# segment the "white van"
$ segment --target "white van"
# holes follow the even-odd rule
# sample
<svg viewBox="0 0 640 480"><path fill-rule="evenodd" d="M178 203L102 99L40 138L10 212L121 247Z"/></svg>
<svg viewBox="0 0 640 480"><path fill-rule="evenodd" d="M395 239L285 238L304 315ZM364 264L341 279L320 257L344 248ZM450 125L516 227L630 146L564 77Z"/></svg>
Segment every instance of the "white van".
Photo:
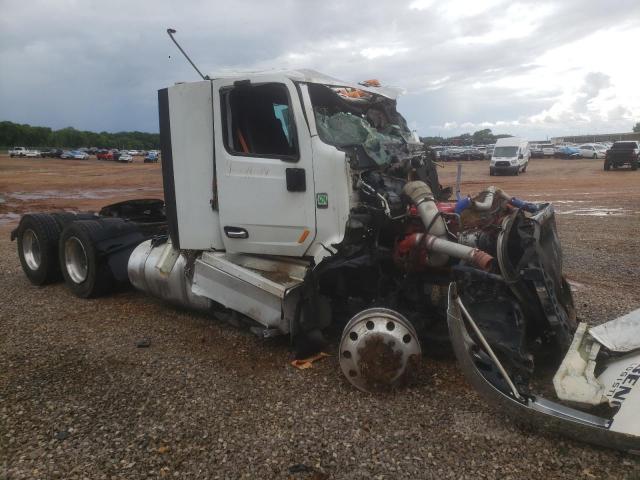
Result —
<svg viewBox="0 0 640 480"><path fill-rule="evenodd" d="M528 141L517 137L502 138L497 140L490 162L490 175L494 175L500 173L507 173L513 175L517 175L521 172L525 172L531 155Z"/></svg>

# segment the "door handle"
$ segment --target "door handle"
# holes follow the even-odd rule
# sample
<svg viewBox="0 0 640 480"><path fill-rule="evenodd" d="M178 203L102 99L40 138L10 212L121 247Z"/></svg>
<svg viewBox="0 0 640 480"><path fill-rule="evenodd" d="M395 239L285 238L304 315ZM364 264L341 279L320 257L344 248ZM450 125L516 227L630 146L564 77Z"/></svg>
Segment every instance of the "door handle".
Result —
<svg viewBox="0 0 640 480"><path fill-rule="evenodd" d="M249 237L249 235L246 229L241 228L237 227L226 226L225 225L224 230L225 233L228 238L237 239L245 239Z"/></svg>

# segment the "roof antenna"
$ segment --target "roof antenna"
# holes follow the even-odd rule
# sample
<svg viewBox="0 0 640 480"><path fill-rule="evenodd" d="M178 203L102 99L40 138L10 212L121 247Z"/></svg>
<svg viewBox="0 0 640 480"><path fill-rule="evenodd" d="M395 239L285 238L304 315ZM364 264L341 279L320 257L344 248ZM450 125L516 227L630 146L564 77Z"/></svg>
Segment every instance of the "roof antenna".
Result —
<svg viewBox="0 0 640 480"><path fill-rule="evenodd" d="M201 72L187 54L178 43L175 39L173 35L174 34L176 33L176 30L171 28L167 28L167 33L178 48L185 57L200 76L203 80L210 80L209 76L208 75L204 76Z"/></svg>

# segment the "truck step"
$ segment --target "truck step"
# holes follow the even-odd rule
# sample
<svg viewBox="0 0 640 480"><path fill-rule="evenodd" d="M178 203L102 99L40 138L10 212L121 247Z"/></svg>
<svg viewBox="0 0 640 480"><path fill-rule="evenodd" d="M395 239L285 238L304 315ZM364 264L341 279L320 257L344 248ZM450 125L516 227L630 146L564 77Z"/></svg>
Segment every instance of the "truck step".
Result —
<svg viewBox="0 0 640 480"><path fill-rule="evenodd" d="M304 277L310 262L302 259L297 259L216 252L204 252L195 263L192 291L196 294L209 298L231 309L246 315L268 328L276 328L286 334L289 330L290 319L285 313L284 303L285 297L303 283Z"/></svg>

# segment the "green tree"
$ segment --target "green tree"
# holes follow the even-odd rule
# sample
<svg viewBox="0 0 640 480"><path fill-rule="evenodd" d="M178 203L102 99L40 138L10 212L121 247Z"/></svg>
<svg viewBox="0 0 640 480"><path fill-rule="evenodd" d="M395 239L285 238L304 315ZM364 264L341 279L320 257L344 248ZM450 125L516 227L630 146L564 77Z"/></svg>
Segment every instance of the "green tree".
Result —
<svg viewBox="0 0 640 480"><path fill-rule="evenodd" d="M159 134L135 131L131 132L117 132L117 133L82 131L69 127L58 130L53 130L47 127L35 127L25 124L19 124L3 120L0 124L0 146L4 147L23 146L35 148L52 147L70 148L87 147L108 148L159 149Z"/></svg>
<svg viewBox="0 0 640 480"><path fill-rule="evenodd" d="M638 122L634 125L633 130L633 132L638 133L640 133L640 122Z"/></svg>
<svg viewBox="0 0 640 480"><path fill-rule="evenodd" d="M473 143L476 145L489 144L495 142L495 137L492 133L491 129L485 129L474 132L472 136L473 138Z"/></svg>

